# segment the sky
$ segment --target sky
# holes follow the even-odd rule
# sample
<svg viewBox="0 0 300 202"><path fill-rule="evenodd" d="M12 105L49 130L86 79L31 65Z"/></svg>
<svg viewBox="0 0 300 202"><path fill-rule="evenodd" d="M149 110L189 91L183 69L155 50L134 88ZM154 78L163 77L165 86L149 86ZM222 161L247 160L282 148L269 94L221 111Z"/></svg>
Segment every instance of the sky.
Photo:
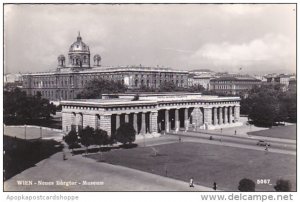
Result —
<svg viewBox="0 0 300 202"><path fill-rule="evenodd" d="M64 5L60 4L10 5L6 4L4 8L4 73L44 72L57 69L57 57L61 54L67 56L70 45L75 41L79 30L83 41L90 47L92 65L92 57L96 54L100 54L102 58L102 66L128 66L135 65L169 67L182 70L207 69L214 71L257 74L273 73L296 73L296 4L178 4L172 5L160 4L118 5L104 4L100 5L80 4L70 4Z"/></svg>

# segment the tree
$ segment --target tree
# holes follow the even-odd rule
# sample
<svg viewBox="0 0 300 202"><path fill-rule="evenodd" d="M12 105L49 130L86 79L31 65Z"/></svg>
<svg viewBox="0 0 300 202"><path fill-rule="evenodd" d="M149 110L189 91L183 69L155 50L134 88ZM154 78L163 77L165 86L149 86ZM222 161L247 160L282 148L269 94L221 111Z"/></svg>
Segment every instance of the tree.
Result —
<svg viewBox="0 0 300 202"><path fill-rule="evenodd" d="M116 139L116 141L123 143L121 144L125 144L129 143L130 144L135 141L135 136L136 132L132 124L128 123L124 123L117 129L115 137Z"/></svg>
<svg viewBox="0 0 300 202"><path fill-rule="evenodd" d="M56 113L56 109L55 105L49 102L49 100L41 98L41 96L38 92L35 96L26 95L26 93L22 91L18 88L17 88L12 91L4 91L4 101L3 105L4 111L4 123L8 123L12 122L16 123L21 124L27 123L33 120L40 119L50 119L51 115Z"/></svg>
<svg viewBox="0 0 300 202"><path fill-rule="evenodd" d="M160 85L159 90L161 92L170 92L179 91L179 87L175 85L175 83L171 81L167 81L165 82L164 82Z"/></svg>
<svg viewBox="0 0 300 202"><path fill-rule="evenodd" d="M139 94L136 94L132 100L133 101L138 101L139 99Z"/></svg>
<svg viewBox="0 0 300 202"><path fill-rule="evenodd" d="M187 90L190 92L204 92L205 90L205 89L202 85L198 84L200 85L194 85L188 88Z"/></svg>
<svg viewBox="0 0 300 202"><path fill-rule="evenodd" d="M69 133L63 137L63 139L68 145L70 150L71 148L72 150L73 153L73 149L77 147L76 146L78 143L78 137L76 131L72 130Z"/></svg>
<svg viewBox="0 0 300 202"><path fill-rule="evenodd" d="M243 97L241 101L241 114L248 114L250 119L252 120L255 125L271 127L273 125L277 122L283 122L287 121L296 122L297 117L296 113L296 109L297 105L296 98L297 98L295 90L284 91L282 85L277 85L270 84L266 85L262 85L261 87L256 86L248 92L248 97L246 98Z"/></svg>
<svg viewBox="0 0 300 202"><path fill-rule="evenodd" d="M238 188L239 191L244 192L254 192L255 190L255 184L251 179L243 178L244 179L240 180Z"/></svg>
<svg viewBox="0 0 300 202"><path fill-rule="evenodd" d="M289 180L280 179L276 181L276 185L274 187L275 190L278 191L283 192L287 192L291 191L291 188L292 186Z"/></svg>
<svg viewBox="0 0 300 202"><path fill-rule="evenodd" d="M119 81L115 81L102 79L95 79L86 83L83 90L77 95L77 98L84 99L94 99L101 98L103 93L122 93L126 91L127 89L127 87Z"/></svg>
<svg viewBox="0 0 300 202"><path fill-rule="evenodd" d="M267 101L262 98L261 100L263 101L259 102L258 102L252 105L251 111L249 115L249 117L253 122L255 125L262 126L270 127L272 126L277 115L276 111L277 111L276 107L275 105L271 103L267 103Z"/></svg>
<svg viewBox="0 0 300 202"><path fill-rule="evenodd" d="M100 150L101 145L105 145L109 144L109 135L108 137L107 132L101 129L97 129L94 131L93 138L93 144L98 145L99 147Z"/></svg>
<svg viewBox="0 0 300 202"><path fill-rule="evenodd" d="M86 127L82 129L79 133L80 141L80 143L86 147L86 153L88 153L88 147L93 144L94 139L93 137L94 133L94 129L92 127L88 126L86 126Z"/></svg>

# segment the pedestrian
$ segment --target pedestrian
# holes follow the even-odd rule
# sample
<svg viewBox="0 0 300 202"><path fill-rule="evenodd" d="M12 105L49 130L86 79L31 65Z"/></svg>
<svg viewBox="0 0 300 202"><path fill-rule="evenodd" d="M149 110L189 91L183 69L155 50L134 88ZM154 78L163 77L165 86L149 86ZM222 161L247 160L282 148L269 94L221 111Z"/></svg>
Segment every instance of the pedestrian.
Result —
<svg viewBox="0 0 300 202"><path fill-rule="evenodd" d="M64 150L63 153L63 160L66 160L66 155Z"/></svg>
<svg viewBox="0 0 300 202"><path fill-rule="evenodd" d="M181 142L181 136L179 136L179 142Z"/></svg>
<svg viewBox="0 0 300 202"><path fill-rule="evenodd" d="M236 136L237 132L235 129L235 134Z"/></svg>
<svg viewBox="0 0 300 202"><path fill-rule="evenodd" d="M266 144L265 151L268 152L268 144Z"/></svg>
<svg viewBox="0 0 300 202"><path fill-rule="evenodd" d="M189 187L194 187L194 185L193 178L191 178L189 183Z"/></svg>
<svg viewBox="0 0 300 202"><path fill-rule="evenodd" d="M215 181L213 184L213 190L216 191L217 189L217 185Z"/></svg>

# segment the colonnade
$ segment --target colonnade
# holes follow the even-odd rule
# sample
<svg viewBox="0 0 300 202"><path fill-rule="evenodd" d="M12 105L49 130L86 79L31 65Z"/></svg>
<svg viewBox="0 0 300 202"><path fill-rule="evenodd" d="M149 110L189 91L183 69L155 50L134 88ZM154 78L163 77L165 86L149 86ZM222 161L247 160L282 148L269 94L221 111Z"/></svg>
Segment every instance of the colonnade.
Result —
<svg viewBox="0 0 300 202"><path fill-rule="evenodd" d="M210 129L224 127L227 125L238 122L240 114L240 105L220 106L215 105L213 106L185 107L179 108L175 106L176 108L159 109L155 111L144 111L136 112L116 111L116 113L104 114L93 114L71 113L71 125L70 129L66 128L66 130L75 130L77 131L88 125L94 128L100 128L107 131L109 135L113 134L123 123L128 123L132 124L137 134L146 134L166 132L183 130L202 129Z"/></svg>

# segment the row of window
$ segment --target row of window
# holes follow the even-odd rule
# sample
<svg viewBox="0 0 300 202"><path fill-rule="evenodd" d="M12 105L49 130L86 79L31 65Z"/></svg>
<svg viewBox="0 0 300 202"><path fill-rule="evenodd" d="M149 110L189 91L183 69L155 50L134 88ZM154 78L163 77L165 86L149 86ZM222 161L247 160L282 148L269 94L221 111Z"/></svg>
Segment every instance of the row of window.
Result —
<svg viewBox="0 0 300 202"><path fill-rule="evenodd" d="M177 75L169 74L171 75L165 74L166 75L161 74L159 75L157 74L151 75L147 74L149 75L142 74L143 75L140 74L135 74L135 77L139 77L141 75L141 77L151 77L149 76L156 77L154 76L159 77L163 77L168 78L166 77L174 78L179 77L177 78L181 77L183 80L184 76L185 75Z"/></svg>
<svg viewBox="0 0 300 202"><path fill-rule="evenodd" d="M54 77L50 78L52 77L40 78L41 77L34 78L33 83L33 87L57 87L58 83L62 86L66 86L73 85L74 83L73 79L75 79L71 76L69 77L56 77L53 81ZM79 81L83 86L88 81L94 79L116 79L122 81L122 83L124 83L124 79L123 78L127 75L104 74L100 74L102 75L80 75L79 80ZM168 77L166 74L164 80L157 80L156 79L152 82L156 85L158 81L160 81L160 83L168 81L167 79L171 79L174 77L172 76ZM176 83L181 83L183 84L184 82L183 77L184 79L183 75L178 75L177 74L177 78ZM143 78L146 77L149 79L145 83L150 83L151 81L150 76L152 75L142 75ZM180 76L182 80L179 82L179 80ZM145 82L141 79L141 83ZM174 82L174 79L170 81ZM134 80L137 82L139 81Z"/></svg>
<svg viewBox="0 0 300 202"><path fill-rule="evenodd" d="M38 92L40 92L42 96L43 97L47 98L51 100L56 99L73 99L73 91L70 91L70 92L67 90L61 90L60 92L56 92L56 90L46 90L42 91L38 90L33 90L33 95L37 95Z"/></svg>
<svg viewBox="0 0 300 202"><path fill-rule="evenodd" d="M211 81L212 83L217 84L226 84L230 83L239 84L246 84L261 83L258 81Z"/></svg>

